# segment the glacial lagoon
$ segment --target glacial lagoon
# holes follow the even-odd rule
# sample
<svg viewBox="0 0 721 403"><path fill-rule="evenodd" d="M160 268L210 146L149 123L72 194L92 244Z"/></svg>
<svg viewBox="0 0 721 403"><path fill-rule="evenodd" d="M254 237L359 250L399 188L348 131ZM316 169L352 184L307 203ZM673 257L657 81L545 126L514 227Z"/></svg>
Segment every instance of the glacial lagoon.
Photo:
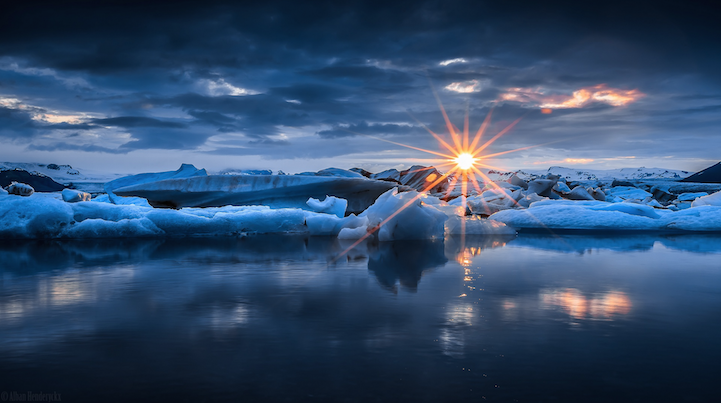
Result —
<svg viewBox="0 0 721 403"><path fill-rule="evenodd" d="M1 241L0 250L0 392L17 397L33 392L60 396L63 401L250 401L357 402L402 401L596 402L651 401L704 402L717 400L718 363L721 357L721 235L548 235L523 233L516 237L451 237L436 241L400 241L352 245L334 238L287 236L253 236L238 238L52 241Z"/></svg>

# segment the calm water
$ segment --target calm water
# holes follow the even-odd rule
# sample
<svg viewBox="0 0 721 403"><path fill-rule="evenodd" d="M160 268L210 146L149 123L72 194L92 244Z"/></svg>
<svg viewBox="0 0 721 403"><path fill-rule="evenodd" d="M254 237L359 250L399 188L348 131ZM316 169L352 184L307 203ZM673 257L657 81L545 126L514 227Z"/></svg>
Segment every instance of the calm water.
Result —
<svg viewBox="0 0 721 403"><path fill-rule="evenodd" d="M56 393L64 401L334 401L357 402L393 401L610 402L696 402L719 401L721 343L721 236L561 236L522 235L516 238L453 238L440 242L401 242L360 246L336 260L347 245L326 238L258 237L228 240L218 239L20 243L0 242L0 391L8 401L32 393Z"/></svg>

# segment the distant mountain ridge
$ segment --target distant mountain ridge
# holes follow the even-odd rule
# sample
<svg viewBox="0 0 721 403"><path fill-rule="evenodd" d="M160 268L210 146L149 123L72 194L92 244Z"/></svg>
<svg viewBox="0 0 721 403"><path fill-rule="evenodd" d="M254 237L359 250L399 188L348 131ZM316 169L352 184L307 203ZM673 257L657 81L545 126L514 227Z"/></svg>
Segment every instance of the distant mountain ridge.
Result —
<svg viewBox="0 0 721 403"><path fill-rule="evenodd" d="M557 175L569 181L586 181L619 179L630 180L661 179L680 180L687 177L693 173L680 170L673 170L661 168L625 168L605 170L594 170L574 168L570 168L558 166L553 166L545 170L524 170L504 172L505 171L488 170L488 176L493 180L504 180L509 178L515 173L528 179L533 179L550 174Z"/></svg>

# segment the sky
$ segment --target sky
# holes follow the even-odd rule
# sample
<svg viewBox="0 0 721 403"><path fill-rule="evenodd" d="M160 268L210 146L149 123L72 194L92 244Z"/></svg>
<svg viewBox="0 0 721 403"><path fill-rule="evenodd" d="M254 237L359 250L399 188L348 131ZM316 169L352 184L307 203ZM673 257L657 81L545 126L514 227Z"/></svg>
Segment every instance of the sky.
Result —
<svg viewBox="0 0 721 403"><path fill-rule="evenodd" d="M721 15L711 2L645 1L566 2L480 1L327 1L203 2L27 1L4 4L0 19L0 161L68 164L88 169L122 172L167 171L187 162L214 172L225 169L279 169L290 173L334 167L360 167L372 171L438 163L439 156L401 146L397 143L438 152L445 151L428 129L451 142L438 101L445 107L450 121L462 131L466 115L472 137L491 110L492 115L481 144L520 118L519 122L486 149L486 154L523 149L494 157L487 162L502 169L544 169L555 166L601 169L644 166L697 171L721 160Z"/></svg>

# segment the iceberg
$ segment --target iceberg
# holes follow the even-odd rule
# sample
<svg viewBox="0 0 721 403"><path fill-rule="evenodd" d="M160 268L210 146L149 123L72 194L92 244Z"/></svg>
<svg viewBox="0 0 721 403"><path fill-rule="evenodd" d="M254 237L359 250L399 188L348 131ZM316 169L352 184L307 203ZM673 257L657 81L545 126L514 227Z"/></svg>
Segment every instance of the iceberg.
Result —
<svg viewBox="0 0 721 403"><path fill-rule="evenodd" d="M686 201L691 202L700 197L706 196L709 194L706 192L687 192L679 195L678 194L677 200L680 202L684 202Z"/></svg>
<svg viewBox="0 0 721 403"><path fill-rule="evenodd" d="M295 175L310 176L332 176L336 177L359 178L366 178L363 175L354 171L331 167L315 172L302 172Z"/></svg>
<svg viewBox="0 0 721 403"><path fill-rule="evenodd" d="M53 198L34 195L28 197L0 196L0 238L8 239L65 238L99 238L211 236L238 236L246 234L283 233L310 233L305 223L308 216L315 215L338 218L334 216L295 209L281 209L273 210L266 206L229 206L218 208L187 208L179 210L160 209L131 205L118 205L93 201L78 203L69 203Z"/></svg>
<svg viewBox="0 0 721 403"><path fill-rule="evenodd" d="M91 195L89 193L83 192L77 190L69 189L63 189L61 193L63 200L71 203L84 201L88 201L91 199Z"/></svg>
<svg viewBox="0 0 721 403"><path fill-rule="evenodd" d="M618 201L627 200L643 200L648 197L652 197L652 194L644 190L635 187L623 186L617 186L609 189L606 194L612 197L612 201L618 199Z"/></svg>
<svg viewBox="0 0 721 403"><path fill-rule="evenodd" d="M442 211L433 205L434 201L428 204L422 201L429 196L413 191L399 193L397 187L384 193L366 210L359 215L360 219L367 218L367 224L363 227L351 228L345 227L338 236L343 239L357 239L365 237L367 233L376 233L379 241L421 239L441 239L444 235L444 224L448 216Z"/></svg>
<svg viewBox="0 0 721 403"><path fill-rule="evenodd" d="M121 205L96 201L85 201L81 203L69 203L51 195L37 194L26 197L0 194L0 239L82 238L196 237L201 236L242 236L249 234L297 233L311 235L336 236L347 239L357 239L365 237L370 233L381 241L401 239L436 239L444 237L444 223L448 216L443 210L457 209L436 199L414 191L401 193L395 188L383 194L372 206L358 216L352 214L343 218L344 199L328 198L322 202L307 200L310 204L323 209L328 208L328 212L316 212L293 208L272 209L267 206L229 206L204 208L158 209L147 206L129 204Z"/></svg>
<svg viewBox="0 0 721 403"><path fill-rule="evenodd" d="M33 187L25 183L11 182L9 186L5 189L7 192L9 194L27 197L33 194L35 191Z"/></svg>
<svg viewBox="0 0 721 403"><path fill-rule="evenodd" d="M332 214L340 218L344 218L348 203L347 200L331 196L326 196L325 200L321 201L312 197L307 200L306 203L311 210L319 213L323 213Z"/></svg>
<svg viewBox="0 0 721 403"><path fill-rule="evenodd" d="M371 179L384 180L397 181L395 182L400 183L400 173L398 170L394 169L389 169L379 173L371 174L370 177Z"/></svg>
<svg viewBox="0 0 721 403"><path fill-rule="evenodd" d="M504 210L491 215L490 219L502 222L511 227L519 229L581 230L608 231L712 231L716 232L721 231L721 206L703 206L676 211L663 210L636 203L610 203L598 201L586 201L549 200L532 203L529 209L521 210Z"/></svg>
<svg viewBox="0 0 721 403"><path fill-rule="evenodd" d="M589 193L587 189L580 185L575 187L566 195L568 199L575 200L595 200L595 198Z"/></svg>
<svg viewBox="0 0 721 403"><path fill-rule="evenodd" d="M360 213L371 205L380 195L394 187L393 183L367 179L363 177L356 178L328 176L280 175L205 175L174 179L167 179L133 184L112 189L115 194L121 196L133 196L145 198L153 207L217 207L231 205L241 206L254 205L263 205L275 208L295 208L308 209L308 198L322 199L328 195L348 200L348 212Z"/></svg>
<svg viewBox="0 0 721 403"><path fill-rule="evenodd" d="M418 165L415 165L408 169L401 171L394 169L390 169L374 174L369 174L369 178L373 179L393 182L407 186L418 191L428 191L435 194L442 194L448 189L448 179L444 178L431 188L426 189L430 184L444 175L432 166L427 167Z"/></svg>
<svg viewBox="0 0 721 403"><path fill-rule="evenodd" d="M557 179L537 179L528 183L528 193L535 193L541 196L547 197L551 197L551 191L558 181Z"/></svg>
<svg viewBox="0 0 721 403"><path fill-rule="evenodd" d="M105 183L104 189L110 201L115 204L129 204L116 196L115 190L121 188L129 186L136 186L155 182L163 180L207 176L205 169L197 169L193 164L181 164L181 167L175 171L171 171L155 173L145 173L123 177Z"/></svg>
<svg viewBox="0 0 721 403"><path fill-rule="evenodd" d="M721 191L712 194L696 198L692 203L692 207L705 206L721 206Z"/></svg>
<svg viewBox="0 0 721 403"><path fill-rule="evenodd" d="M155 173L143 173L119 178L105 183L104 190L109 194L113 193L113 190L129 186L155 182L162 180L186 178L202 176L207 176L205 169L197 169L193 164L181 164L180 168L175 171L171 171Z"/></svg>

